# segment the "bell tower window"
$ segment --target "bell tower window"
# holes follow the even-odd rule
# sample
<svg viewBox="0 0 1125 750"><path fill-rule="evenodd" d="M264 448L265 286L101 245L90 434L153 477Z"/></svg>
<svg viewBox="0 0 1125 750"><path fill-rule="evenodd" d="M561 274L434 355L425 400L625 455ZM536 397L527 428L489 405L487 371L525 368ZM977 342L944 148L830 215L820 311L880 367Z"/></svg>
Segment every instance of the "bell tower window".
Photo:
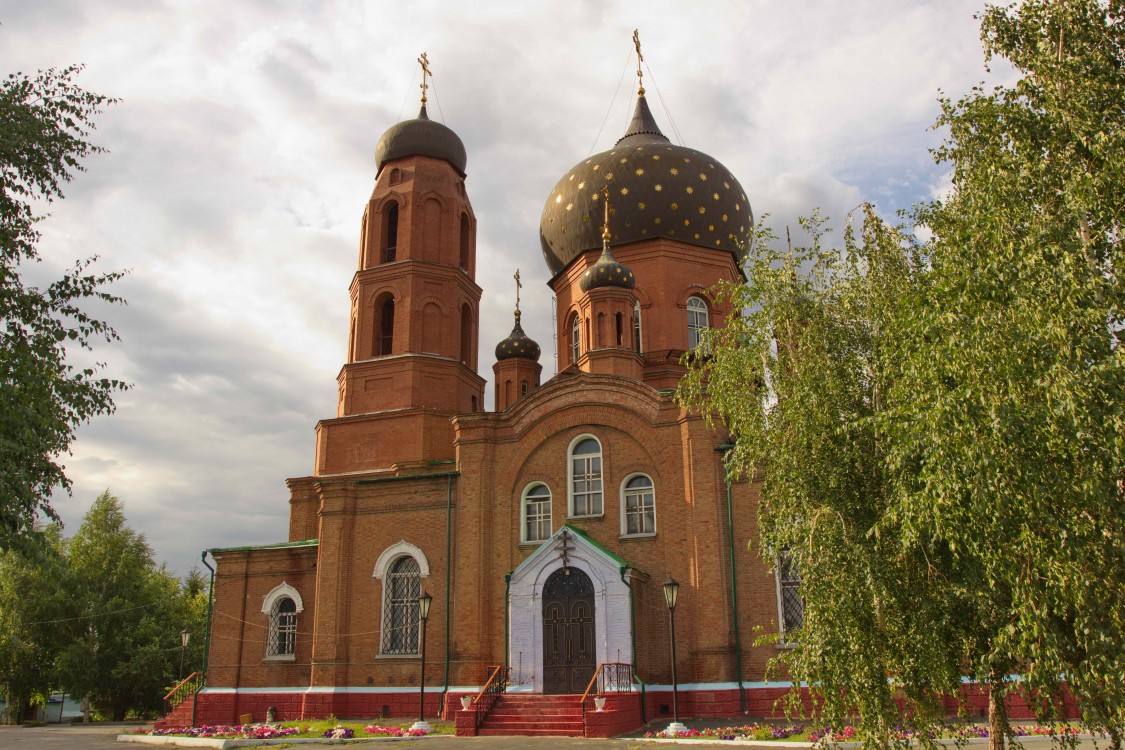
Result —
<svg viewBox="0 0 1125 750"><path fill-rule="evenodd" d="M467 272L469 268L470 232L470 223L467 214L461 213L460 230L459 266L461 270Z"/></svg>
<svg viewBox="0 0 1125 750"><path fill-rule="evenodd" d="M383 356L391 354L393 350L394 320L395 308L393 296L386 294L375 301L375 317L373 329L372 356Z"/></svg>
<svg viewBox="0 0 1125 750"><path fill-rule="evenodd" d="M392 262L396 260L398 232L399 208L397 203L391 202L386 210L385 221L385 231L383 239L383 245L381 253L381 262L386 263Z"/></svg>

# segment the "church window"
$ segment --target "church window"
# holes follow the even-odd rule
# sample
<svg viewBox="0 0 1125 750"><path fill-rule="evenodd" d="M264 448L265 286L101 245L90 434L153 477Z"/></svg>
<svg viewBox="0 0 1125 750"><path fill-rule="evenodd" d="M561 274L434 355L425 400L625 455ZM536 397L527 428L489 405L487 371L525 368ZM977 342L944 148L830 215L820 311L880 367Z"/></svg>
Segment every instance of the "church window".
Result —
<svg viewBox="0 0 1125 750"><path fill-rule="evenodd" d="M262 611L268 618L268 629L266 659L290 660L294 658L297 632L298 614L303 611L303 603L299 593L290 585L283 583L274 588L264 597Z"/></svg>
<svg viewBox="0 0 1125 750"><path fill-rule="evenodd" d="M641 353L642 349L641 340L641 311L639 302L635 302L633 310L634 314L633 327L634 325L634 345L636 353Z"/></svg>
<svg viewBox="0 0 1125 750"><path fill-rule="evenodd" d="M786 634L791 634L802 627L804 618L804 601L800 591L801 578L797 562L786 549L778 555L776 573L778 606L780 630L784 641L790 641Z"/></svg>
<svg viewBox="0 0 1125 750"><path fill-rule="evenodd" d="M706 303L700 297L694 296L687 300L688 348L693 349L699 344L702 331L709 326L709 313Z"/></svg>
<svg viewBox="0 0 1125 750"><path fill-rule="evenodd" d="M573 443L570 451L569 462L570 496L570 513L571 517L600 516L603 512L602 460L601 447L598 441L590 436L584 436Z"/></svg>
<svg viewBox="0 0 1125 750"><path fill-rule="evenodd" d="M462 364L472 367L472 313L469 305L466 303L462 305L460 320L460 357Z"/></svg>
<svg viewBox="0 0 1125 750"><path fill-rule="evenodd" d="M381 255L381 262L386 263L396 261L398 230L399 208L397 203L391 202L385 213L385 230L383 238L383 243Z"/></svg>
<svg viewBox="0 0 1125 750"><path fill-rule="evenodd" d="M382 653L390 655L419 653L419 621L418 600L421 593L421 572L418 562L412 556L403 555L392 563L384 579L384 593L382 635Z"/></svg>
<svg viewBox="0 0 1125 750"><path fill-rule="evenodd" d="M623 316L621 312L617 312L615 315L616 339L616 346L619 347L623 346L624 341L623 340L624 333L623 324Z"/></svg>
<svg viewBox="0 0 1125 750"><path fill-rule="evenodd" d="M626 480L623 485L622 496L622 536L639 536L655 534L655 500L653 483L650 477L642 474L638 474Z"/></svg>
<svg viewBox="0 0 1125 750"><path fill-rule="evenodd" d="M522 508L521 543L535 543L544 541L549 538L552 532L551 527L551 503L552 497L549 489L545 484L537 483L530 486L525 490L522 501Z"/></svg>
<svg viewBox="0 0 1125 750"><path fill-rule="evenodd" d="M461 213L460 230L459 266L462 271L468 271L469 266L470 244L471 237L470 232L470 223L467 214Z"/></svg>
<svg viewBox="0 0 1125 750"><path fill-rule="evenodd" d="M383 356L391 354L393 350L394 318L395 309L393 297L388 294L380 301L376 300L376 317L373 335L373 356Z"/></svg>
<svg viewBox="0 0 1125 750"><path fill-rule="evenodd" d="M581 353L580 319L577 313L574 313L571 318L570 335L570 340L571 364L577 363Z"/></svg>
<svg viewBox="0 0 1125 750"><path fill-rule="evenodd" d="M295 641L297 625L297 615L295 602L286 596L276 600L271 613L267 656L288 656L295 654Z"/></svg>
<svg viewBox="0 0 1125 750"><path fill-rule="evenodd" d="M520 385L520 396L526 396L528 392L528 380L521 380Z"/></svg>

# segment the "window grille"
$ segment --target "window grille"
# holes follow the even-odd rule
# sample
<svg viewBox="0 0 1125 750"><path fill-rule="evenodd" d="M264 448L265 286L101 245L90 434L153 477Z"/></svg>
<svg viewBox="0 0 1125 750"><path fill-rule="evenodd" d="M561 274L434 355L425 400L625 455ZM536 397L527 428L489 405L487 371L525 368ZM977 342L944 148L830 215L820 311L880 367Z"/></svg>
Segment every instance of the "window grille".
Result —
<svg viewBox="0 0 1125 750"><path fill-rule="evenodd" d="M790 633L801 628L803 624L804 614L804 602L800 590L801 579L797 563L785 550L778 556L778 578L780 615L783 633Z"/></svg>
<svg viewBox="0 0 1125 750"><path fill-rule="evenodd" d="M393 563L389 572L384 580L384 601L382 631L382 654L416 654L419 649L419 623L418 600L421 593L420 570L418 563L413 557L403 556Z"/></svg>
<svg viewBox="0 0 1125 750"><path fill-rule="evenodd" d="M271 615L267 656L289 656L295 654L295 645L297 626L297 618L296 605L291 598L285 597L276 600Z"/></svg>
<svg viewBox="0 0 1125 750"><path fill-rule="evenodd" d="M653 483L648 476L641 475L631 478L626 484L624 493L625 507L625 535L651 534L655 532L655 507Z"/></svg>

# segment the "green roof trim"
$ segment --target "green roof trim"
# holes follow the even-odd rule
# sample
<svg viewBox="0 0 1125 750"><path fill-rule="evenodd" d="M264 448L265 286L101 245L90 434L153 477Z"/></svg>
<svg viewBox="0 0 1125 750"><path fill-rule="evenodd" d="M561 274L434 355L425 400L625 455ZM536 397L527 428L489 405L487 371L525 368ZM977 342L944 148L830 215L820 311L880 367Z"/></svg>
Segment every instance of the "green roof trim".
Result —
<svg viewBox="0 0 1125 750"><path fill-rule="evenodd" d="M287 542L259 545L255 545L208 549L207 551L213 554L218 553L250 551L259 550L282 549L312 547L318 546L319 539L310 539L291 542Z"/></svg>
<svg viewBox="0 0 1125 750"><path fill-rule="evenodd" d="M576 527L566 522L563 527L579 535L597 549L624 567L633 567L617 554L608 549L591 537L587 531Z"/></svg>

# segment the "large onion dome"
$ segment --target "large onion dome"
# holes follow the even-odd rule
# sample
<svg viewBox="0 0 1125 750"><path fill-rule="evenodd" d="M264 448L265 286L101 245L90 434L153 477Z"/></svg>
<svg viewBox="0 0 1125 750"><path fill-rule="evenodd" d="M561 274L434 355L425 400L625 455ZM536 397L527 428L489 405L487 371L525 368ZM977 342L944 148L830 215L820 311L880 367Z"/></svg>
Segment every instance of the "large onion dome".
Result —
<svg viewBox="0 0 1125 750"><path fill-rule="evenodd" d="M376 147L375 156L377 170L381 170L384 163L407 156L425 156L444 160L456 169L460 175L464 176L467 163L466 150L460 138L447 126L429 119L424 103L417 118L400 122L388 129L381 137Z"/></svg>
<svg viewBox="0 0 1125 750"><path fill-rule="evenodd" d="M538 361L541 351L539 344L529 338L523 330L520 323L521 312L517 309L515 313L515 321L514 326L509 336L497 344L495 351L497 361L520 357Z"/></svg>
<svg viewBox="0 0 1125 750"><path fill-rule="evenodd" d="M746 254L753 217L745 192L730 171L715 159L696 150L672 144L658 128L643 93L637 99L634 116L624 136L611 149L584 160L566 173L551 191L541 218L540 233L543 255L553 275L558 273L578 255L601 246L602 188L608 186L610 192L614 247L641 240L664 238L729 252L741 260Z"/></svg>

